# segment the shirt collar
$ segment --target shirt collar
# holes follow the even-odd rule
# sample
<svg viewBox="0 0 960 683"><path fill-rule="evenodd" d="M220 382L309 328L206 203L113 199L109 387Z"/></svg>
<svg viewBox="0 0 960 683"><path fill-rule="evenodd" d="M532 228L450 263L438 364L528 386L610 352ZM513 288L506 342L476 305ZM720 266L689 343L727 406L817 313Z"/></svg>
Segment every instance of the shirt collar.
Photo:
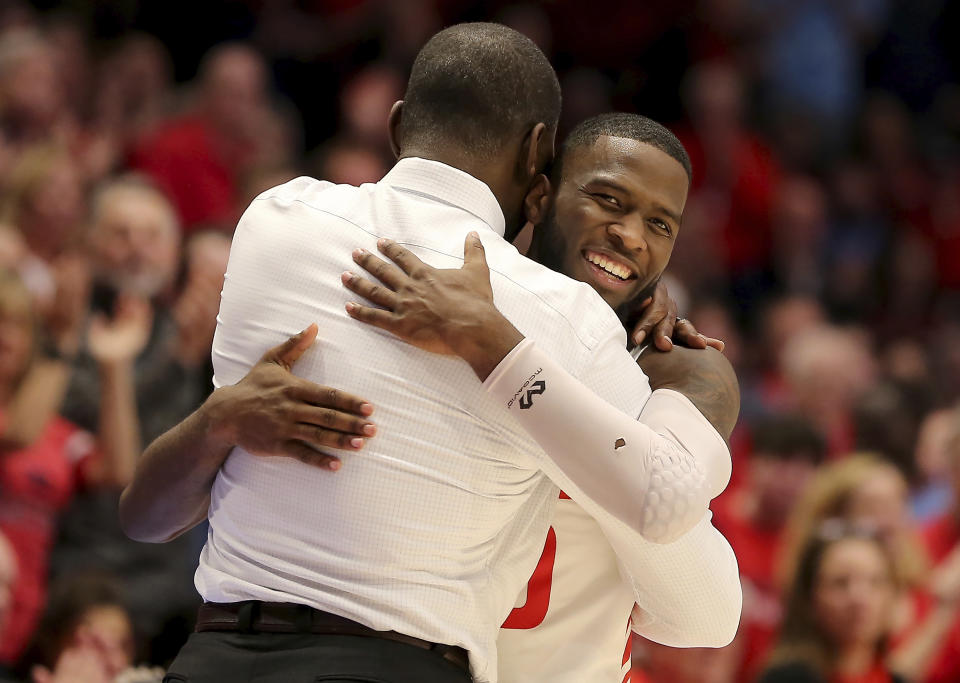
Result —
<svg viewBox="0 0 960 683"><path fill-rule="evenodd" d="M400 159L380 182L400 190L412 192L461 208L477 217L502 237L505 233L505 219L499 203L490 188L483 182L463 171L437 161L414 157Z"/></svg>

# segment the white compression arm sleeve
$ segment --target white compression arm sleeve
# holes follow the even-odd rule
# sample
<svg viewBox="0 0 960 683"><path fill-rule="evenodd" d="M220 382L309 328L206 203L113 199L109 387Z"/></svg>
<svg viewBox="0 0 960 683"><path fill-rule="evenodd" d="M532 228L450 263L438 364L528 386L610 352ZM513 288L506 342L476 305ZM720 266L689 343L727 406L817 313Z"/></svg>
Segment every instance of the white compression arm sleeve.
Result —
<svg viewBox="0 0 960 683"><path fill-rule="evenodd" d="M546 474L596 519L609 514L651 542L664 543L674 540L702 520L718 481L730 475L712 473L715 464L730 460L720 435L697 446L697 453L690 452L687 443L660 433L609 405L554 362L527 338L505 357L484 384L549 456L540 464ZM657 402L650 414L664 423L683 404L675 403L670 409Z"/></svg>

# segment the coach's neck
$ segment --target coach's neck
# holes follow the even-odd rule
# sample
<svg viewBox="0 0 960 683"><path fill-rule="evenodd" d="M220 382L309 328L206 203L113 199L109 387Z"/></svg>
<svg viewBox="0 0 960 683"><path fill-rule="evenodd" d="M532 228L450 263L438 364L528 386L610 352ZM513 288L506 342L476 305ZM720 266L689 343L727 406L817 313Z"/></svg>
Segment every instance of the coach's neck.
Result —
<svg viewBox="0 0 960 683"><path fill-rule="evenodd" d="M529 188L535 182L540 171L552 159L554 134L542 123L538 123L513 142L505 145L500 152L490 155L481 155L455 143L449 144L427 144L403 139L401 124L403 102L399 100L392 108L389 119L389 131L392 148L398 159L416 157L440 162L467 173L486 184L495 196L504 214L506 239L512 240L522 227L524 220L522 207Z"/></svg>

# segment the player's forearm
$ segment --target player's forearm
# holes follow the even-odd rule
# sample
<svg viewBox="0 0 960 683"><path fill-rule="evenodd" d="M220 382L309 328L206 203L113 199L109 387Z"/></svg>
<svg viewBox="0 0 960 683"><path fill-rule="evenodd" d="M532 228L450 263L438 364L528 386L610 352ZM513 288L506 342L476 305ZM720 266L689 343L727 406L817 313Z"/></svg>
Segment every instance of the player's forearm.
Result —
<svg viewBox="0 0 960 683"><path fill-rule="evenodd" d="M604 530L617 555L624 578L633 589L638 608L634 613L633 628L637 633L662 644L675 647L722 647L730 643L736 635L742 608L742 592L736 558L729 542L712 526L708 512L695 527L670 544L648 544L625 530L605 526Z"/></svg>
<svg viewBox="0 0 960 683"><path fill-rule="evenodd" d="M132 539L144 542L166 542L185 532L206 518L212 486L221 466L229 454L233 445L225 433L217 412L219 406L218 393L214 393L198 410L150 444L138 462L133 480L122 494L120 504L120 522L125 533Z"/></svg>
<svg viewBox="0 0 960 683"><path fill-rule="evenodd" d="M702 516L716 488L717 473L710 471L709 464L727 459L725 446L719 438L711 445L716 452L698 458L672 439L658 433L603 401L527 340L510 353L487 380L485 385L549 456L542 464L544 471L591 515L598 518L609 514L652 542L669 542L691 528Z"/></svg>
<svg viewBox="0 0 960 683"><path fill-rule="evenodd" d="M513 349L524 340L523 335L494 307L482 308L476 317L464 316L473 323L468 327L460 327L450 341L457 354L467 362L481 381L485 381L494 370Z"/></svg>

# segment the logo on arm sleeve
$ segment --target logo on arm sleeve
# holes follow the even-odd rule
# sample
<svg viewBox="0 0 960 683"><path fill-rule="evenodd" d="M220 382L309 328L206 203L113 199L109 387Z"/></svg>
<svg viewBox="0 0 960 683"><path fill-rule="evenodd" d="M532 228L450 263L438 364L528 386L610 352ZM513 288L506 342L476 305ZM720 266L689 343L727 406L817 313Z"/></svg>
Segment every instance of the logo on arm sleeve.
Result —
<svg viewBox="0 0 960 683"><path fill-rule="evenodd" d="M521 397L519 403L521 409L528 409L532 406L533 400L533 396L543 394L546 388L544 380L539 380L531 385L530 389L528 389L524 396Z"/></svg>
<svg viewBox="0 0 960 683"><path fill-rule="evenodd" d="M528 409L532 406L533 400L533 396L545 393L546 385L544 380L533 381L542 371L541 367L531 374L506 404L509 410L517 401L521 409Z"/></svg>

